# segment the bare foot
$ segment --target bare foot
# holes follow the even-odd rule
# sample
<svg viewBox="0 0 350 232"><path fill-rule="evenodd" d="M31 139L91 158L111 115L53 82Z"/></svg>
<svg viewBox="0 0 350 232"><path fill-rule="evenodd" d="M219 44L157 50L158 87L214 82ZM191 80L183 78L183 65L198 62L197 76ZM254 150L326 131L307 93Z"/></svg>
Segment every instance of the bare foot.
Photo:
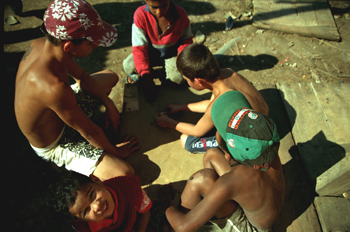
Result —
<svg viewBox="0 0 350 232"><path fill-rule="evenodd" d="M127 76L127 83L129 84L133 84L137 82L140 78L139 74L131 74Z"/></svg>
<svg viewBox="0 0 350 232"><path fill-rule="evenodd" d="M120 157L123 158L125 158L132 154L132 153L140 148L138 141L136 137L131 135L127 135L123 140L122 142L116 145L117 148L121 155Z"/></svg>

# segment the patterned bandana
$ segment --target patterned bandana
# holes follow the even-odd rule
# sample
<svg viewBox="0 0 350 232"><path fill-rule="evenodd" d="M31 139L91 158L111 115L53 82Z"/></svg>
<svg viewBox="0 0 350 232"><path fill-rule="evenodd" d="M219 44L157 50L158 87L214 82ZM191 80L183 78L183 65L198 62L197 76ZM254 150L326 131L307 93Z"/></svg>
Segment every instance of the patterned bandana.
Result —
<svg viewBox="0 0 350 232"><path fill-rule="evenodd" d="M50 35L58 39L65 40L82 39L84 38L99 46L106 47L110 46L117 40L117 30L111 25L102 20L96 10L87 2L83 0L54 0L48 7L43 18L46 30Z"/></svg>

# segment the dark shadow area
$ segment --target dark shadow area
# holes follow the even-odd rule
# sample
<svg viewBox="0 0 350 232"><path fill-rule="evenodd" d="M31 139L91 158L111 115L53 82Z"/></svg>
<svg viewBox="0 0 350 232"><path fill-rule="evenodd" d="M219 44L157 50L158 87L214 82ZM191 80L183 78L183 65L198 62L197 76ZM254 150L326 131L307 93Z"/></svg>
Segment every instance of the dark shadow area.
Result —
<svg viewBox="0 0 350 232"><path fill-rule="evenodd" d="M338 6L337 2L332 1L332 5L331 5L330 9L333 15L342 15L348 13L350 13L350 8L349 4L348 7L344 7ZM346 1L341 1L344 2Z"/></svg>
<svg viewBox="0 0 350 232"><path fill-rule="evenodd" d="M187 182L186 179L182 181L174 182L164 185L156 184L147 186L144 190L145 190L148 196L152 199L153 203L151 210L151 214L149 222L155 228L157 228L156 231L161 232L169 232L170 226L165 215L165 209L171 205L177 208L181 205L181 195L184 188ZM153 232L153 230L148 231Z"/></svg>
<svg viewBox="0 0 350 232"><path fill-rule="evenodd" d="M259 91L268 105L269 109L269 115L275 122L279 133L280 139L284 138L287 134L291 132L295 122L296 117L296 113L294 109L284 98L283 92L277 89L273 88L269 88L267 89L263 89Z"/></svg>
<svg viewBox="0 0 350 232"><path fill-rule="evenodd" d="M40 27L35 27L37 28L31 28L14 31L12 31L4 32L4 36L3 41L4 44L8 44L17 43L25 41L31 40L42 37L45 35L41 32Z"/></svg>
<svg viewBox="0 0 350 232"><path fill-rule="evenodd" d="M345 157L345 149L339 145L326 139L324 132L320 131L319 133L315 135L312 139L304 143L298 143L297 145L304 163L307 169L309 176L314 185L316 182L316 178L335 164Z"/></svg>
<svg viewBox="0 0 350 232"><path fill-rule="evenodd" d="M289 149L289 152L292 158L289 162L283 165L284 176L285 182L285 194L284 203L281 210L280 214L273 227L273 231L278 232L282 232L287 231L287 228L307 210L313 202L315 196L314 189L315 186L311 185L311 183L304 165L300 157L300 154L297 146L294 146Z"/></svg>
<svg viewBox="0 0 350 232"><path fill-rule="evenodd" d="M283 166L285 181L285 198L283 207L279 217L275 224L274 231L287 231L287 227L291 225L294 220L298 219L296 226L307 228L314 223L312 217L316 215L315 211L308 208L313 206L314 197L318 195L315 191L316 182L316 178L325 171L339 161L345 156L345 149L339 145L326 139L322 131L321 131L310 140L304 143L300 143L290 148L289 152L292 157L290 161ZM309 218L307 222L305 221L305 217ZM303 219L299 219L303 213ZM307 223L303 226L302 223Z"/></svg>
<svg viewBox="0 0 350 232"><path fill-rule="evenodd" d="M73 231L70 225L62 215L58 215L53 209L46 205L45 196L48 187L57 176L58 173L53 169L50 163L46 162L37 156L31 148L26 139L19 130L14 120L7 120L8 124L3 141L4 147L7 153L5 160L4 171L7 177L5 181L6 189L11 189L10 195L6 197L5 206L9 211L9 215L17 215L8 217L6 221L11 227L11 231L22 231L33 230L42 232L49 231ZM10 116L8 113L6 116Z"/></svg>
<svg viewBox="0 0 350 232"><path fill-rule="evenodd" d="M271 55L265 54L260 54L255 56L249 55L223 55L221 56L217 59L219 64L221 68L229 67L233 69L234 71L239 72L239 71L247 69L253 71L257 71L269 69L273 68L278 62L277 58ZM232 53L231 51L227 51L227 53Z"/></svg>

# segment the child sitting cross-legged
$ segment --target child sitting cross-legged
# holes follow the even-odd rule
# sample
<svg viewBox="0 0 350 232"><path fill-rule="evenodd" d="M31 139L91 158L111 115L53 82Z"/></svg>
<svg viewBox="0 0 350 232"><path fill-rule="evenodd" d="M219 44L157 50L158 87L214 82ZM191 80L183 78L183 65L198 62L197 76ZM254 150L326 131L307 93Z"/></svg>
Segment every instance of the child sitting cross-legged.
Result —
<svg viewBox="0 0 350 232"><path fill-rule="evenodd" d="M118 231L146 231L150 215L150 209L152 206L152 202L145 192L144 192L139 183L139 178L136 176L120 176L102 182L97 178L93 176L91 178L72 172L66 172L54 186L52 190L54 198L54 207L57 211L62 213L71 217L73 228L77 231L109 231L118 228Z"/></svg>

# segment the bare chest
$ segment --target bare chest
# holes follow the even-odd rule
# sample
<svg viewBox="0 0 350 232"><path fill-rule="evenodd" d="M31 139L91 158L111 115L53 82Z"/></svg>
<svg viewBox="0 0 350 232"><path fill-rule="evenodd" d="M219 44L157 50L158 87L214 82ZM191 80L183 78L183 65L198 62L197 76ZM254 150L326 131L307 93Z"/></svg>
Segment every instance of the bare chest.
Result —
<svg viewBox="0 0 350 232"><path fill-rule="evenodd" d="M159 34L164 34L166 30L170 27L170 21L168 20L165 17L163 18L158 19L158 26Z"/></svg>

